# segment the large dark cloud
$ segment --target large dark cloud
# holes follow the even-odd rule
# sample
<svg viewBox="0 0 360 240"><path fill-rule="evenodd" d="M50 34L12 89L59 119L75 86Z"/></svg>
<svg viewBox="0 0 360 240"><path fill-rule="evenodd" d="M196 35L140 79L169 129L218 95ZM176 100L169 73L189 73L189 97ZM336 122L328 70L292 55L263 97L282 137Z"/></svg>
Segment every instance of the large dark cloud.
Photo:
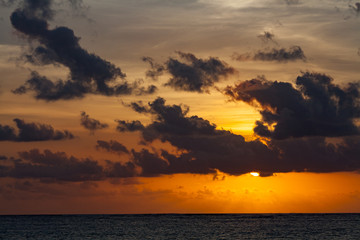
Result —
<svg viewBox="0 0 360 240"><path fill-rule="evenodd" d="M360 162L358 156L360 152L360 140L358 136L335 139L335 143L331 143L324 137L316 137L281 140L273 140L265 144L258 140L247 141L241 136L228 131L217 129L215 125L204 119L197 116L187 116L189 110L178 105L166 105L164 99L159 98L143 107L147 113L152 115L153 122L139 130L145 143L149 144L155 140L166 141L182 152L176 155L165 150L151 152L146 149L139 151L131 150L132 162L142 169L141 176L153 176L163 174L186 173L197 173L202 174L215 173L216 169L229 174L238 175L253 171L259 171L262 176L268 176L276 172L289 172L293 171L300 172L307 171L318 172L354 171L360 169ZM126 130L125 126L121 124L122 131ZM129 131L133 131L132 127Z"/></svg>
<svg viewBox="0 0 360 240"><path fill-rule="evenodd" d="M61 140L66 139L70 139L74 138L73 134L66 130L63 131L55 130L51 125L38 123L27 123L23 120L15 118L14 121L18 129L18 133L16 133L15 129L9 126L5 125L0 125L0 141L19 141L23 142L36 141Z"/></svg>
<svg viewBox="0 0 360 240"><path fill-rule="evenodd" d="M155 86L150 86L149 89L141 88L137 82L130 84L124 80L125 75L119 67L82 48L79 43L80 38L75 36L73 30L66 27L57 27L50 30L47 22L52 19L54 15L52 8L52 0L24 0L21 7L15 10L12 14L10 18L13 27L31 40L36 40L39 44L26 57L27 61L38 65L55 64L59 64L68 68L70 72L70 74L67 80L59 80L54 83L44 76L40 76L37 72L32 72L31 77L21 86L12 92L21 94L34 90L36 99L42 99L48 101L53 101L61 99L67 99L80 98L89 93L109 96L129 94L133 93L138 94L151 93L155 90ZM122 79L121 83L116 82L117 79Z"/></svg>
<svg viewBox="0 0 360 240"><path fill-rule="evenodd" d="M98 120L89 117L89 115L85 113L87 112L81 112L80 124L85 128L89 130L90 130L91 133L94 133L95 130L104 129L104 128L108 128L108 124L104 123L102 123Z"/></svg>
<svg viewBox="0 0 360 240"><path fill-rule="evenodd" d="M143 170L145 175L155 175L153 167L157 165L158 174L187 173L214 173L216 169L231 174L239 175L253 170L254 164L259 159L263 159L266 155L268 159L275 158L275 154L271 151L262 143L258 141L246 142L243 137L224 130L217 130L215 125L204 119L197 116L187 116L188 108L184 108L179 105L165 106L165 100L161 98L157 98L156 100L148 104L147 113L153 115L154 121L144 128L140 129L144 141L150 143L156 139L170 143L177 148L186 152L178 156L173 155L164 150L159 154L151 153L145 149L139 152L132 152L134 160ZM123 130L125 125L120 125ZM150 164L145 166L143 164Z"/></svg>
<svg viewBox="0 0 360 240"><path fill-rule="evenodd" d="M258 51L254 53L250 53L240 54L236 53L233 55L233 59L239 61L271 61L284 62L295 61L299 60L306 61L306 57L301 47L299 46L293 46L288 49L284 48L275 48L268 50L258 50Z"/></svg>
<svg viewBox="0 0 360 240"><path fill-rule="evenodd" d="M307 72L297 78L295 89L292 84L284 82L270 81L261 78L244 81L234 86L228 86L225 90L225 94L235 101L243 101L250 104L259 104L261 108L262 121L256 121L255 133L259 135L276 139L283 139L291 137L316 136L338 137L341 136L358 135L360 132L359 126L355 125L355 120L360 118L360 100L359 83L349 83L348 86L342 88L334 83L332 78L323 74Z"/></svg>
<svg viewBox="0 0 360 240"><path fill-rule="evenodd" d="M228 76L235 73L235 69L229 66L225 62L213 57L209 57L208 59L201 59L190 53L185 53L178 51L177 53L180 59L170 57L163 65L154 62L152 58L146 57L143 58L144 61L150 63L151 69L146 72L147 76L156 79L165 72L169 73L171 77L165 85L174 88L175 90L179 90L202 93L203 92L208 92L210 87L213 87L215 83Z"/></svg>

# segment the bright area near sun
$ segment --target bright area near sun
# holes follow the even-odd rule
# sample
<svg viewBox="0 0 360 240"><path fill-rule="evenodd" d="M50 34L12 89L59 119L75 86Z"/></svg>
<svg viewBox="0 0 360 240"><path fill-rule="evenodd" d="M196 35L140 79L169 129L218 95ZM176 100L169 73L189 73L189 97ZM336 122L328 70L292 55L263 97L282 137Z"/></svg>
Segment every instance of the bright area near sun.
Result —
<svg viewBox="0 0 360 240"><path fill-rule="evenodd" d="M258 177L259 175L259 173L257 172L252 172L249 174L255 177Z"/></svg>

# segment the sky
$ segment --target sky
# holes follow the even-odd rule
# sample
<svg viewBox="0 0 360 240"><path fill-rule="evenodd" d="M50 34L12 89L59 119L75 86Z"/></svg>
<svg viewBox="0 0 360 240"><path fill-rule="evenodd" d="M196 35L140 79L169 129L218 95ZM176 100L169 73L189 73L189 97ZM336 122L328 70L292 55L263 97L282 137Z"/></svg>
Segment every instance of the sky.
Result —
<svg viewBox="0 0 360 240"><path fill-rule="evenodd" d="M293 213L360 212L360 2L349 0L246 0L240 1L226 0L0 0L0 214L110 214L133 213Z"/></svg>

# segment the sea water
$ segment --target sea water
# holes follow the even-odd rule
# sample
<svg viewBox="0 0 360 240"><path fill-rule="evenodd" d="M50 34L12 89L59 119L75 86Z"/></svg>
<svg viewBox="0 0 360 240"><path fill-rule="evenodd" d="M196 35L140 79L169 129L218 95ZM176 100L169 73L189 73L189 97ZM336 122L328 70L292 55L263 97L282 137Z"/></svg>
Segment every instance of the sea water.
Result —
<svg viewBox="0 0 360 240"><path fill-rule="evenodd" d="M152 214L148 215L41 215L19 216L0 216L0 239L14 239L18 240L25 239L123 239L129 240L134 239L220 239L348 239L360 240L360 214Z"/></svg>

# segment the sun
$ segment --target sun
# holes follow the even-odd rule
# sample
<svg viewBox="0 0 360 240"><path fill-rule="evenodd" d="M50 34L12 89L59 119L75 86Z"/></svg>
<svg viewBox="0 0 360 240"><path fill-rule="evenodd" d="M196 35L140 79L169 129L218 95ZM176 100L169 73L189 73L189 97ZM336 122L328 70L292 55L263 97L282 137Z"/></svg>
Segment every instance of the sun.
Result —
<svg viewBox="0 0 360 240"><path fill-rule="evenodd" d="M251 175L255 177L258 177L260 174L257 172L250 172L250 176Z"/></svg>

